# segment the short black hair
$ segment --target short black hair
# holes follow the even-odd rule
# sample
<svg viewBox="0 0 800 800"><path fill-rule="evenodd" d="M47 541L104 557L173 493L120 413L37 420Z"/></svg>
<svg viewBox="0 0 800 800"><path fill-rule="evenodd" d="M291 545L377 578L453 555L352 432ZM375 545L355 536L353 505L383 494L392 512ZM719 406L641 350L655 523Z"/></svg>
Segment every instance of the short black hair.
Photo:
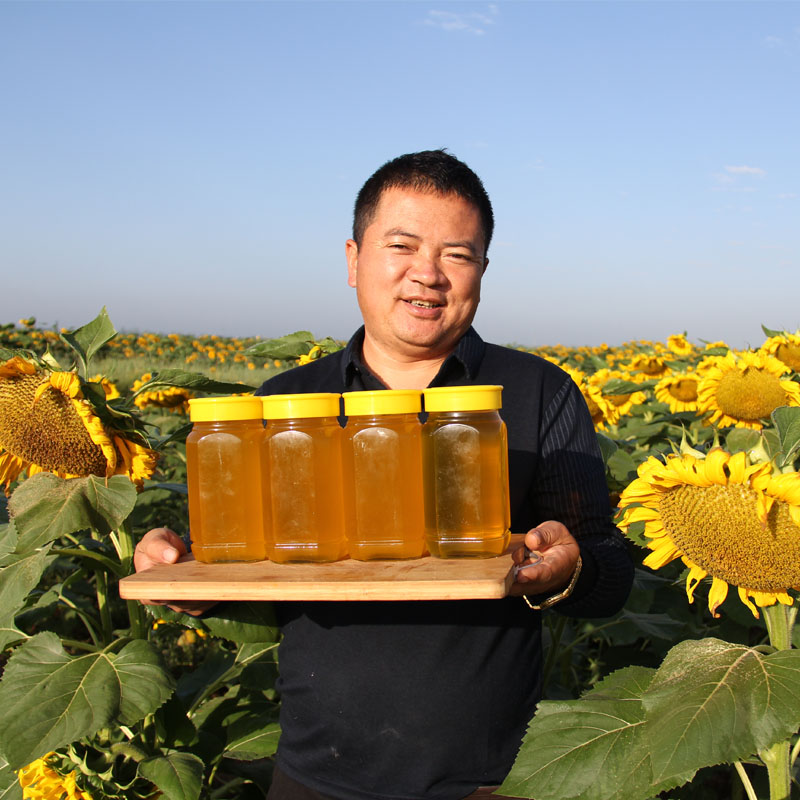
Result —
<svg viewBox="0 0 800 800"><path fill-rule="evenodd" d="M491 202L480 178L464 163L443 149L401 155L385 163L367 180L359 192L355 203L353 223L353 238L360 247L364 232L373 219L383 192L390 188L407 188L423 191L432 191L443 195L454 194L473 204L480 214L484 236L485 253L493 235L494 220Z"/></svg>

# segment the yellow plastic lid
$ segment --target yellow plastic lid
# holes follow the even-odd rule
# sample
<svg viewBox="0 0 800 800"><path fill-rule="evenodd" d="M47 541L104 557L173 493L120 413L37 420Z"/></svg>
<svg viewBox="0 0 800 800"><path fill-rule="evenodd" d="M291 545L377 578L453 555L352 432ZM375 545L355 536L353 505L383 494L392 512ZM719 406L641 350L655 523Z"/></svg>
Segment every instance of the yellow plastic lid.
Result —
<svg viewBox="0 0 800 800"><path fill-rule="evenodd" d="M304 394L284 394L264 396L260 398L263 405L263 417L268 420L273 419L294 419L328 417L337 417L340 412L340 393L306 393Z"/></svg>
<svg viewBox="0 0 800 800"><path fill-rule="evenodd" d="M379 390L375 391L347 392L343 394L345 414L347 416L364 416L394 414L418 414L422 408L422 393L418 390Z"/></svg>
<svg viewBox="0 0 800 800"><path fill-rule="evenodd" d="M262 413L260 398L250 395L248 396L234 396L199 398L193 398L189 400L189 406L190 418L192 422L239 421L246 420L261 419Z"/></svg>
<svg viewBox="0 0 800 800"><path fill-rule="evenodd" d="M471 385L467 386L437 387L427 389L423 391L425 410L429 412L468 411L495 410L502 408L502 385Z"/></svg>

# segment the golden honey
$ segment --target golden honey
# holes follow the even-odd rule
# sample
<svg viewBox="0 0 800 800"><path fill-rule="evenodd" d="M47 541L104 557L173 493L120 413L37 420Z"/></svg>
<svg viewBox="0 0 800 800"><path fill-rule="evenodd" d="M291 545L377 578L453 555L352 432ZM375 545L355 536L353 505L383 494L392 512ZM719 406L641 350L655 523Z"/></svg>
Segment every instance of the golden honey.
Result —
<svg viewBox="0 0 800 800"><path fill-rule="evenodd" d="M190 418L194 425L186 441L187 477L192 551L197 560L204 562L251 561L265 559L260 462L260 448L263 432L260 400L252 396L190 399Z"/></svg>
<svg viewBox="0 0 800 800"><path fill-rule="evenodd" d="M344 393L344 410L348 419L343 438L343 467L346 529L350 556L357 560L418 558L425 552L422 480L421 429L418 415L421 409L421 392L411 390L382 390L378 391Z"/></svg>

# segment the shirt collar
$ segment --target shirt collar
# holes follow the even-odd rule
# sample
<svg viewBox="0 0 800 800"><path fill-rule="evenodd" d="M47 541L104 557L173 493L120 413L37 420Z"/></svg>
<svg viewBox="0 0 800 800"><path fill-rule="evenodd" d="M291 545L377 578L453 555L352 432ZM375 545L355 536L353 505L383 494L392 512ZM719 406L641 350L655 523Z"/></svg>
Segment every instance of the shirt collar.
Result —
<svg viewBox="0 0 800 800"><path fill-rule="evenodd" d="M461 380L471 381L477 373L485 351L485 343L471 326L458 342L452 353L448 356L430 385L432 386L457 384ZM369 370L362 358L362 352L365 330L363 324L353 335L346 346L342 360L342 376L343 386L355 388L355 383L363 384L365 388L381 388L382 384ZM372 382L378 382L376 386L372 386Z"/></svg>

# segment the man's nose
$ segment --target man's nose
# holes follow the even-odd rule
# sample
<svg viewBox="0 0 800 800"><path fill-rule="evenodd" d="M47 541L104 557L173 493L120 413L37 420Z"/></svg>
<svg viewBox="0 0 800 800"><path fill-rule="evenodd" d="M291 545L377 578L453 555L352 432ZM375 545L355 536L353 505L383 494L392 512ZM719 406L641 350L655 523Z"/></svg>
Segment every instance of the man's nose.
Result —
<svg viewBox="0 0 800 800"><path fill-rule="evenodd" d="M436 253L420 249L415 255L411 265L407 272L407 276L410 280L421 283L426 286L431 286L438 285L444 282L445 278L439 257Z"/></svg>

